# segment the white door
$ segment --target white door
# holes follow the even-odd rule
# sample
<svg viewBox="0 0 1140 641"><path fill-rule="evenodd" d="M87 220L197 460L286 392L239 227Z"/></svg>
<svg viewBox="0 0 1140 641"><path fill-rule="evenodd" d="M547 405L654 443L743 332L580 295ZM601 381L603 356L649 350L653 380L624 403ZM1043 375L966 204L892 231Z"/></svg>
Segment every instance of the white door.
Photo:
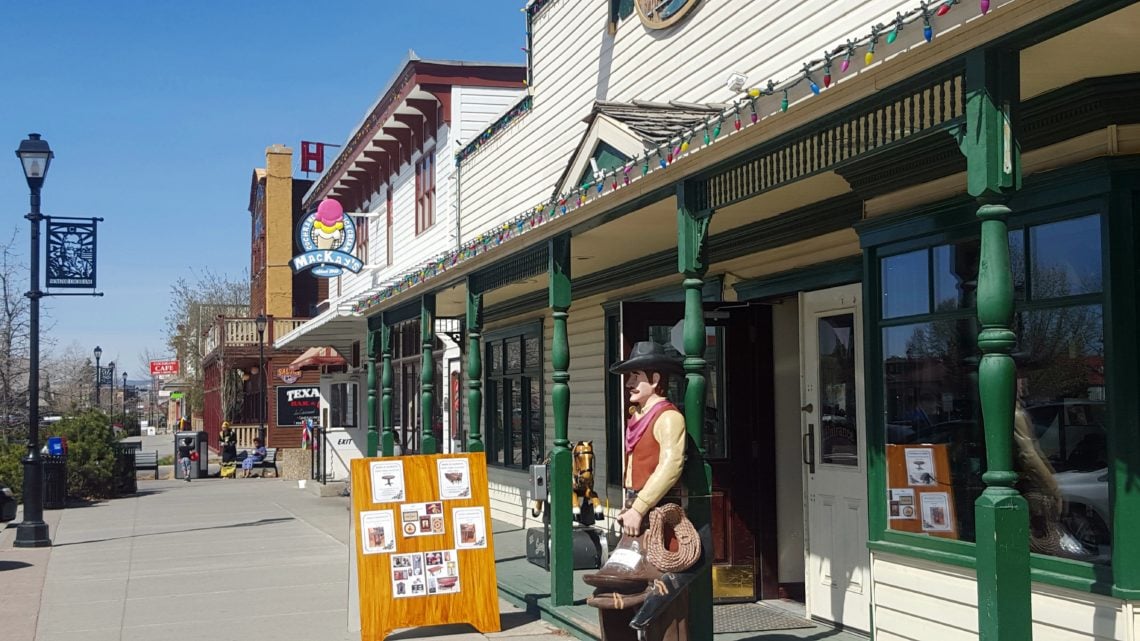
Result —
<svg viewBox="0 0 1140 641"><path fill-rule="evenodd" d="M869 631L870 587L867 518L865 435L865 405L859 284L801 294L801 326L803 367L802 452L806 477L807 511L807 559L806 596L809 615L856 630Z"/></svg>

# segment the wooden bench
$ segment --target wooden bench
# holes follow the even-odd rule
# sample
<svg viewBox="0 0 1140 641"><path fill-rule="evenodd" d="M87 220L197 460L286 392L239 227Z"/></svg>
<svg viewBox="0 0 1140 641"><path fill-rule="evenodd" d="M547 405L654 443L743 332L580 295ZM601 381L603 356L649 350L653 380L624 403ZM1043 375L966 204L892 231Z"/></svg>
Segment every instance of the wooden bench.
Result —
<svg viewBox="0 0 1140 641"><path fill-rule="evenodd" d="M279 477L279 473L276 461L277 448L266 448L267 453L265 458L259 462L252 463L252 469L274 469L275 477ZM235 461L235 462L240 470L242 466L242 461Z"/></svg>
<svg viewBox="0 0 1140 641"><path fill-rule="evenodd" d="M139 470L153 470L155 477L155 481L159 479L158 461L158 451L148 452L134 451L134 464L136 475Z"/></svg>

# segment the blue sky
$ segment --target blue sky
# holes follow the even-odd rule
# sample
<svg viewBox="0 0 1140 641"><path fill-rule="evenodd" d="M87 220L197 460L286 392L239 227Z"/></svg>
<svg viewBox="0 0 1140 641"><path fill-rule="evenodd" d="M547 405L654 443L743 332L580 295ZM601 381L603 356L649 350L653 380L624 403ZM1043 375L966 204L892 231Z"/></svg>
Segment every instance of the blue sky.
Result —
<svg viewBox="0 0 1140 641"><path fill-rule="evenodd" d="M105 217L99 233L99 283L105 297L45 298L46 329L61 350L73 342L87 351L100 343L105 361L118 360L135 379L144 348L161 353L170 282L204 268L237 276L248 266L248 192L252 168L263 165L265 147L276 142L293 147L295 168L301 139L342 144L411 48L421 57L523 63L526 27L521 0L378 2L347 0L326 3L289 0L164 2L160 1L55 1L2 3L0 18L0 211L11 224L20 253L28 252L27 188L14 151L28 132L40 132L57 153L43 190L44 214Z"/></svg>

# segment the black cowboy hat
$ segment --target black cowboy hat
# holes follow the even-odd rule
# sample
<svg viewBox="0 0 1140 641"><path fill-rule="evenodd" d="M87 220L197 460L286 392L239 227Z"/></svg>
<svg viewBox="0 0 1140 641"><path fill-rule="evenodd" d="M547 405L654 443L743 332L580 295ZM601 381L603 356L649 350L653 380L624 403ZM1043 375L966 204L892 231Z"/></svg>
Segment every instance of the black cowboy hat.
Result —
<svg viewBox="0 0 1140 641"><path fill-rule="evenodd" d="M628 359L619 362L610 367L610 372L618 374L634 371L652 371L670 374L683 374L683 361L679 357L669 354L663 346L653 341L642 341L634 344Z"/></svg>

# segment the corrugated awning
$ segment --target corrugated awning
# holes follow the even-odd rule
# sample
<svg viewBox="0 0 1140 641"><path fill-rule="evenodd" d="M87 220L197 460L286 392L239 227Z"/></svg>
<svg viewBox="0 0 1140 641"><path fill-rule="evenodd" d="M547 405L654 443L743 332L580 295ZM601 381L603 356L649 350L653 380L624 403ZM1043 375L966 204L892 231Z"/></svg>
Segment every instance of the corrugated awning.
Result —
<svg viewBox="0 0 1140 641"><path fill-rule="evenodd" d="M313 347L308 349L289 365L293 368L298 369L306 367L327 366L336 366L345 365L347 361L339 354L335 348L326 346L327 347Z"/></svg>

